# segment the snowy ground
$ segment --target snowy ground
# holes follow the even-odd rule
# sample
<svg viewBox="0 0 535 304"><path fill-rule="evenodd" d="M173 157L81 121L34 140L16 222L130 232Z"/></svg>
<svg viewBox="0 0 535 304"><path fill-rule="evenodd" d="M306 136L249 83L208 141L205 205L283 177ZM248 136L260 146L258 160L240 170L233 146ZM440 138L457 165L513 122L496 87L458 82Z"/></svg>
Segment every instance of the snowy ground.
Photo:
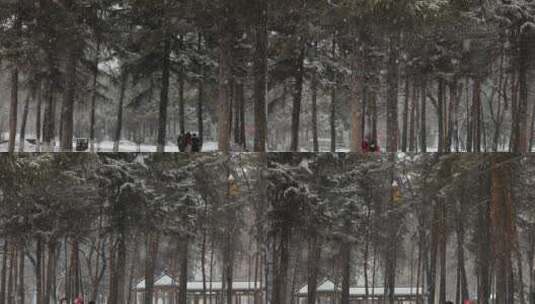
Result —
<svg viewBox="0 0 535 304"><path fill-rule="evenodd" d="M119 152L156 152L156 145L146 144L137 144L131 141L121 140L119 147ZM113 152L113 141L103 141L96 144L95 147L96 152ZM205 142L203 145L203 152L216 151L217 149L217 142ZM25 142L24 147L24 152L37 152L37 146L28 142ZM178 146L170 142L168 142L165 148L165 152L178 152ZM4 142L0 144L0 152L8 152L8 142ZM60 152L59 143L56 143L56 145L54 148L54 152ZM17 139L15 151L19 152L19 142L17 136ZM41 147L41 152L45 152L42 146ZM73 143L73 150L75 149L75 145Z"/></svg>

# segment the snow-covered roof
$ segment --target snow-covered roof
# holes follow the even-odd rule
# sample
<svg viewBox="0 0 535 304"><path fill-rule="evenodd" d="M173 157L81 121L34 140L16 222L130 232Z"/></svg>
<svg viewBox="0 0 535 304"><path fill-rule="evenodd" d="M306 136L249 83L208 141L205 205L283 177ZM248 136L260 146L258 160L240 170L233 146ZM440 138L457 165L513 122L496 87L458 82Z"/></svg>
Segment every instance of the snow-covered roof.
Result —
<svg viewBox="0 0 535 304"><path fill-rule="evenodd" d="M328 280L326 280L320 284L317 288L317 292L333 292L335 289L335 285L332 281ZM298 294L308 294L308 285L304 285L298 292Z"/></svg>
<svg viewBox="0 0 535 304"><path fill-rule="evenodd" d="M177 284L175 280L169 276L165 274L163 276L162 274L159 278L158 277L154 283L154 287L170 287L177 286ZM144 289L145 287L145 280L143 280L136 285L136 289Z"/></svg>
<svg viewBox="0 0 535 304"><path fill-rule="evenodd" d="M178 287L177 281L168 275L164 274L159 277L154 283L154 287ZM255 281L242 281L240 282L233 282L232 286L233 290L239 290L243 291L248 290L254 290L255 286ZM187 291L203 291L203 281L193 281L191 282L187 282ZM216 281L211 282L207 281L206 284L206 289L218 290L222 290L222 282ZM145 280L141 280L136 286L135 289L145 289ZM260 282L257 282L257 287L261 286Z"/></svg>
<svg viewBox="0 0 535 304"><path fill-rule="evenodd" d="M394 289L394 294L397 296L404 296L415 295L417 291L417 287L399 287ZM335 284L330 280L326 280L317 287L317 292L322 293L330 292L334 292L335 288ZM355 287L349 289L350 296L364 296L366 292L365 287ZM375 288L368 288L369 295L373 294L376 296L384 296L384 287L377 287ZM308 294L308 285L304 285L298 292L298 295L305 296ZM422 295L422 288L418 288L418 293ZM341 288L339 287L335 289L340 292Z"/></svg>

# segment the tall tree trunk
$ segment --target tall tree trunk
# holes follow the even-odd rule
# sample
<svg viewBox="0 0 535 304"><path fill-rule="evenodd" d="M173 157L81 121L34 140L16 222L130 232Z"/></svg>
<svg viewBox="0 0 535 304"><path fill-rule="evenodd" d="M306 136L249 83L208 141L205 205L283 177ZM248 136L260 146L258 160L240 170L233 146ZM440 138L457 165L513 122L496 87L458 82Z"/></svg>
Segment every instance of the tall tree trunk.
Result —
<svg viewBox="0 0 535 304"><path fill-rule="evenodd" d="M318 121L317 100L317 82L316 78L317 76L315 72L312 73L314 73L312 82L311 86L312 94L312 126L313 148L313 152L319 152L318 131Z"/></svg>
<svg viewBox="0 0 535 304"><path fill-rule="evenodd" d="M268 45L267 23L268 13L268 1L260 0L256 0L256 13L257 17L255 27L255 47L254 70L254 119L255 127L254 150L256 152L262 152L266 151L267 133L266 100L267 59Z"/></svg>
<svg viewBox="0 0 535 304"><path fill-rule="evenodd" d="M117 298L116 296L117 301L114 303L121 304L125 303L125 298L126 268L127 254L126 237L125 233L121 233L118 241L117 248L116 276L117 278L116 286L117 290Z"/></svg>
<svg viewBox="0 0 535 304"><path fill-rule="evenodd" d="M458 210L456 218L457 218L456 224L457 244L457 263L459 272L458 273L458 281L460 302L456 302L459 304L464 304L465 300L469 299L467 278L466 273L465 265L464 246L464 221L465 219L464 214L465 212L464 207L465 201L457 201L457 210ZM463 195L465 193L464 188L462 191Z"/></svg>
<svg viewBox="0 0 535 304"><path fill-rule="evenodd" d="M100 50L100 39L97 33L96 51L95 58L93 65L93 74L91 96L90 122L90 135L89 137L90 151L93 152L95 151L95 130L96 102L98 90L97 91L98 79L98 69Z"/></svg>
<svg viewBox="0 0 535 304"><path fill-rule="evenodd" d="M44 296L43 295L42 276L43 270L42 272L43 250L43 244L42 237L37 235L36 240L36 249L35 253L36 257L35 270L35 282L36 300L35 304L43 304L43 300Z"/></svg>
<svg viewBox="0 0 535 304"><path fill-rule="evenodd" d="M407 152L407 148L408 144L409 136L408 132L409 128L408 124L410 123L408 121L410 109L409 111L410 89L410 85L409 78L410 77L406 76L405 83L404 106L403 110L402 123L402 137L401 148L402 152Z"/></svg>
<svg viewBox="0 0 535 304"><path fill-rule="evenodd" d="M427 92L425 75L422 80L421 95L421 99L420 130L420 152L425 153L427 152L427 143L426 136L427 138L426 129L426 100Z"/></svg>
<svg viewBox="0 0 535 304"><path fill-rule="evenodd" d="M145 249L146 247L145 267L144 271L145 287L144 304L153 304L154 288L154 275L156 264L158 248L159 242L157 232L151 232L147 231L145 234Z"/></svg>
<svg viewBox="0 0 535 304"><path fill-rule="evenodd" d="M232 49L234 26L232 18L233 8L230 3L225 3L221 17L221 23L219 26L219 52L218 91L217 113L218 125L218 150L222 152L228 152L230 149L230 137L231 125L229 120L231 113L231 102L232 56Z"/></svg>
<svg viewBox="0 0 535 304"><path fill-rule="evenodd" d="M312 232L308 240L308 244L309 248L308 253L308 261L307 265L308 269L307 284L308 287L307 292L307 304L316 304L317 300L317 289L319 270L320 263L321 249L319 237L316 232Z"/></svg>
<svg viewBox="0 0 535 304"><path fill-rule="evenodd" d="M127 82L128 77L125 70L123 71L121 76L120 93L117 114L116 125L114 137L114 141L113 152L118 152L120 144L122 130L123 120L123 115L124 101Z"/></svg>
<svg viewBox="0 0 535 304"><path fill-rule="evenodd" d="M79 55L78 46L71 46L68 51L66 67L65 84L65 88L61 111L61 128L60 147L62 151L72 151L73 141L73 136L74 108L76 84L77 62Z"/></svg>
<svg viewBox="0 0 535 304"><path fill-rule="evenodd" d="M9 135L8 152L12 154L15 150L16 132L17 126L18 104L19 82L18 57L17 53L12 63L11 78L11 95L9 113ZM23 0L17 0L17 10L15 22L14 26L16 33L16 47L22 47L22 22L23 4Z"/></svg>
<svg viewBox="0 0 535 304"><path fill-rule="evenodd" d="M7 237L4 241L3 251L2 262L2 267L0 275L0 304L5 304L6 302L6 291L8 266L8 262L9 244Z"/></svg>
<svg viewBox="0 0 535 304"><path fill-rule="evenodd" d="M481 152L481 79L478 77L473 80L473 88L472 115L472 126L474 135L473 136L474 143L473 144L473 148L474 152Z"/></svg>
<svg viewBox="0 0 535 304"><path fill-rule="evenodd" d="M39 81L37 87L37 93L36 91L37 101L36 109L35 118L36 116L35 123L36 145L36 152L40 152L40 149L42 137L41 123L42 111L42 99L43 95L42 90L42 83L43 82Z"/></svg>
<svg viewBox="0 0 535 304"><path fill-rule="evenodd" d="M200 78L198 82L198 94L197 115L198 135L202 146L204 139L203 113L204 91L204 68L202 65L200 68ZM198 35L198 52L201 53L202 51L202 35L200 32Z"/></svg>
<svg viewBox="0 0 535 304"><path fill-rule="evenodd" d="M45 105L43 127L43 141L45 145L45 150L53 150L54 146L55 134L55 118L56 114L55 107L55 82L53 76L53 72L51 76L50 74L47 82L46 97L46 101Z"/></svg>
<svg viewBox="0 0 535 304"><path fill-rule="evenodd" d="M528 129L527 125L528 117L528 84L527 80L528 74L528 66L525 62L529 62L531 51L529 46L530 40L529 36L525 33L520 33L519 41L518 56L518 64L517 62L519 80L518 78L519 94L517 114L518 126L515 138L515 143L513 146L513 152L528 152Z"/></svg>
<svg viewBox="0 0 535 304"><path fill-rule="evenodd" d="M511 288L512 284L512 264L511 260L512 256L512 251L516 246L516 231L514 219L514 209L512 195L510 187L512 175L510 162L511 156L507 155L498 155L491 158L491 207L490 214L492 226L492 231L493 243L496 246L494 251L496 264L495 268L496 274L496 303L499 304L511 303L513 292Z"/></svg>
<svg viewBox="0 0 535 304"><path fill-rule="evenodd" d="M158 128L157 148L157 152L165 152L166 139L167 113L169 93L170 62L171 43L169 35L167 31L167 25L164 25L164 46L161 61L162 74L160 94Z"/></svg>
<svg viewBox="0 0 535 304"><path fill-rule="evenodd" d="M20 240L19 244L18 255L19 260L18 263L18 270L19 272L18 277L19 281L18 286L18 301L16 301L20 304L24 304L25 302L25 279L24 281L25 276L24 274L25 264L24 241Z"/></svg>
<svg viewBox="0 0 535 304"><path fill-rule="evenodd" d="M290 151L295 152L299 152L299 140L300 122L301 108L304 74L305 45L304 37L299 37L301 45L300 47L299 54L296 59L295 66L294 75L295 81L292 108L291 131L291 140Z"/></svg>
<svg viewBox="0 0 535 304"><path fill-rule="evenodd" d="M29 93L25 100L21 125L20 127L19 140L19 152L23 152L24 151L25 139L26 128L29 110L29 106L30 96Z"/></svg>
<svg viewBox="0 0 535 304"><path fill-rule="evenodd" d="M55 289L56 271L56 250L57 244L55 238L50 238L47 243L47 263L45 287L45 295L44 299L43 304L55 304L55 292L52 290Z"/></svg>
<svg viewBox="0 0 535 304"><path fill-rule="evenodd" d="M447 272L446 265L447 241L447 215L446 202L442 199L440 209L441 207L440 224L440 283L439 300L439 304L446 304L446 276L447 278L446 270Z"/></svg>
<svg viewBox="0 0 535 304"><path fill-rule="evenodd" d="M351 264L351 243L347 240L342 242L341 248L342 270L342 279L341 300L340 304L350 304L350 294L349 292L350 286L351 270L350 272Z"/></svg>
<svg viewBox="0 0 535 304"><path fill-rule="evenodd" d="M179 296L178 304L187 304L187 285L188 277L189 245L189 237L185 237L180 241L182 242L181 251L180 271L179 286L178 290Z"/></svg>
<svg viewBox="0 0 535 304"><path fill-rule="evenodd" d="M418 92L417 85L413 83L413 93L411 97L410 115L409 124L409 146L408 150L411 152L416 152L416 148L417 140L416 142L417 122L417 110L418 96Z"/></svg>
<svg viewBox="0 0 535 304"><path fill-rule="evenodd" d="M330 104L330 115L329 119L330 127L330 151L335 153L336 149L336 83L337 81L336 70L333 70L332 73L333 84L331 89ZM333 34L332 42L331 59L334 61L336 58L336 33Z"/></svg>
<svg viewBox="0 0 535 304"><path fill-rule="evenodd" d="M11 72L11 95L9 115L9 137L8 152L12 154L15 150L15 145L17 124L18 102L18 77L19 79L18 72L18 68L14 67Z"/></svg>
<svg viewBox="0 0 535 304"><path fill-rule="evenodd" d="M387 117L386 128L387 126L387 133L386 152L397 152L398 148L399 125L398 124L398 95L399 69L398 65L399 53L400 33L397 29L393 31L395 32L390 35L389 48L389 53L387 79L386 109Z"/></svg>

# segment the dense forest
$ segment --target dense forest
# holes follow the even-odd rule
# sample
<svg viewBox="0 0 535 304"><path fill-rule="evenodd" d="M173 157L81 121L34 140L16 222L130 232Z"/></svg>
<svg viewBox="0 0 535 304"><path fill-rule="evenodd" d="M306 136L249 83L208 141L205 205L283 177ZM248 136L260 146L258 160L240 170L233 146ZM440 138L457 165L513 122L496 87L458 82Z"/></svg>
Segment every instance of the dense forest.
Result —
<svg viewBox="0 0 535 304"><path fill-rule="evenodd" d="M91 151L126 151L129 144L152 147L158 151L176 151L177 136L188 132L199 134L204 150L235 151L362 151L364 142L376 142L384 152L500 151L523 152L533 149L535 110L532 93L535 4L530 0L245 0L1 0L0 5L0 138L2 151L71 151L73 138L88 138Z"/></svg>
<svg viewBox="0 0 535 304"><path fill-rule="evenodd" d="M535 288L535 213L532 207L535 157L510 154L392 154L373 155L317 153L225 154L43 154L2 155L0 161L0 304L54 304L65 298L69 304L78 294L97 303L130 304L161 304L151 300L160 274L165 273L177 280L178 297L174 303L189 304L186 290L188 281L202 282L200 292L205 304L213 281L225 282L219 303L231 303L233 281L254 281L258 295L246 304L298 304L296 292L306 283L307 303L316 304L318 286L328 277L338 288L338 300L332 303L349 304L350 286L363 287L366 304L376 290L384 290L384 303L394 304L395 288L406 286L421 287L412 291L424 295L412 304L474 303L523 304L533 303ZM144 279L144 302L137 302L134 287Z"/></svg>

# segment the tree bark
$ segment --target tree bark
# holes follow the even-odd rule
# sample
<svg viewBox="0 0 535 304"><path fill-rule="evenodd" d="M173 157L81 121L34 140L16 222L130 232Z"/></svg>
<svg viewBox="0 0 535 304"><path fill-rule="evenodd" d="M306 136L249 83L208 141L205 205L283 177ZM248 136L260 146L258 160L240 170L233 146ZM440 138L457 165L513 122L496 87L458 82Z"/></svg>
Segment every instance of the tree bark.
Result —
<svg viewBox="0 0 535 304"><path fill-rule="evenodd" d="M113 152L118 152L119 150L120 143L122 130L124 101L127 81L128 77L126 73L126 71L122 71L120 88L120 93L117 114L117 118L115 132L114 137L114 141Z"/></svg>
<svg viewBox="0 0 535 304"><path fill-rule="evenodd" d="M396 31L391 34L389 44L389 53L387 79L387 98L386 103L387 123L386 121L387 129L387 133L386 152L397 152L398 148L399 125L398 124L398 94L399 70L398 64L399 54L400 32Z"/></svg>
<svg viewBox="0 0 535 304"><path fill-rule="evenodd" d="M29 106L30 96L28 95L25 100L21 125L20 127L19 140L19 152L23 152L24 150L25 142L25 138L26 128L29 110Z"/></svg>
<svg viewBox="0 0 535 304"><path fill-rule="evenodd" d="M159 108L158 129L157 148L157 152L165 152L166 139L167 113L169 93L170 62L170 52L171 44L169 34L167 31L167 25L164 25L164 42L163 51L161 61L162 74L160 96Z"/></svg>
<svg viewBox="0 0 535 304"><path fill-rule="evenodd" d="M62 151L72 151L73 141L74 104L75 100L77 61L79 57L79 53L76 46L71 46L68 51L66 67L65 84L65 88L61 111L61 128L60 147Z"/></svg>
<svg viewBox="0 0 535 304"><path fill-rule="evenodd" d="M257 21L255 25L255 35L254 82L254 107L255 127L254 150L256 152L262 152L266 151L267 131L266 100L267 59L268 39L267 29L268 7L268 1L260 0L256 0L256 7Z"/></svg>
<svg viewBox="0 0 535 304"><path fill-rule="evenodd" d="M197 115L198 135L202 146L204 138L203 114L204 91L204 69L201 64L200 71L200 78L198 82L198 92L197 111ZM202 51L202 35L203 34L199 33L198 38L198 52L201 53Z"/></svg>
<svg viewBox="0 0 535 304"><path fill-rule="evenodd" d="M303 86L304 74L305 45L304 37L299 37L301 45L299 53L296 59L295 66L294 75L295 81L292 108L291 133L291 140L290 151L295 152L299 152L299 139L300 123L301 107Z"/></svg>
<svg viewBox="0 0 535 304"><path fill-rule="evenodd" d="M7 237L4 241L2 263L2 269L0 275L0 304L5 304L6 302L6 292L8 265L8 261L9 243L7 239Z"/></svg>
<svg viewBox="0 0 535 304"><path fill-rule="evenodd" d="M408 121L409 115L410 109L409 111L410 89L410 84L408 76L406 76L405 83L404 106L403 110L402 123L402 137L401 148L402 152L407 152L407 148L409 139L408 129L409 131Z"/></svg>
<svg viewBox="0 0 535 304"><path fill-rule="evenodd" d="M96 53L95 60L93 63L93 73L91 97L90 123L90 135L89 139L90 147L90 151L93 152L95 151L95 126L96 104L97 95L98 89L97 91L98 77L98 69L100 50L100 40L97 33Z"/></svg>
<svg viewBox="0 0 535 304"><path fill-rule="evenodd" d="M307 304L316 304L317 298L317 287L319 270L320 262L321 251L320 242L318 235L314 233L309 237L308 244L309 248L308 253L308 268L307 287L308 285L307 294Z"/></svg>
<svg viewBox="0 0 535 304"><path fill-rule="evenodd" d="M37 103L35 117L36 117L35 122L36 145L37 147L36 152L40 152L40 148L42 139L41 121L42 113L42 96L43 98L42 89L42 85L41 81L39 81L37 86L37 90L36 94L37 98Z"/></svg>
<svg viewBox="0 0 535 304"><path fill-rule="evenodd" d="M218 100L217 104L218 134L218 150L221 152L228 152L230 149L230 137L231 125L229 120L231 108L232 60L232 35L234 31L233 27L232 12L232 7L229 3L225 3L221 18L221 23L219 26L219 61L218 84Z"/></svg>
<svg viewBox="0 0 535 304"><path fill-rule="evenodd" d="M420 152L425 153L427 152L427 143L426 136L427 138L426 129L426 97L427 95L426 80L425 77L422 81L421 94L421 99L420 130Z"/></svg>
<svg viewBox="0 0 535 304"><path fill-rule="evenodd" d="M335 153L336 149L336 93L337 71L333 69L333 75L332 77L333 81L333 85L331 89L330 111L330 115L329 119L330 123L330 151ZM331 59L334 60L336 59L336 34L333 34L332 42Z"/></svg>
<svg viewBox="0 0 535 304"><path fill-rule="evenodd" d="M178 304L188 304L187 299L187 284L188 278L189 246L189 238L185 236L182 240L181 253L180 269L179 288L179 297Z"/></svg>

